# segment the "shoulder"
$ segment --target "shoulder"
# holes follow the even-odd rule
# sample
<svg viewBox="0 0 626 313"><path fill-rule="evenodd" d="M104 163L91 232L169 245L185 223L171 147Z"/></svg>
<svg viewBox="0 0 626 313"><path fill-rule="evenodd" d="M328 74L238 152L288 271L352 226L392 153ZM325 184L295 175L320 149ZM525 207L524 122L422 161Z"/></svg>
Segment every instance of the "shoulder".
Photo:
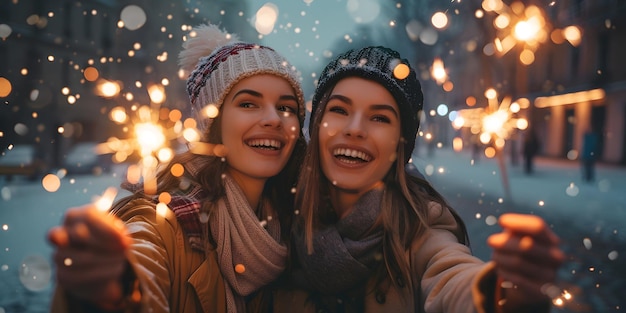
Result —
<svg viewBox="0 0 626 313"><path fill-rule="evenodd" d="M141 237L145 238L155 236L161 237L164 241L164 238L172 238L178 236L183 236L183 231L180 223L177 219L175 214L168 207L159 208L156 203L146 198L135 198L128 201L111 212L118 218L123 221L129 234L134 237Z"/></svg>
<svg viewBox="0 0 626 313"><path fill-rule="evenodd" d="M427 224L430 228L443 229L453 231L457 231L461 226L461 221L457 214L452 211L449 207L445 206L440 203L434 201L428 202L427 219Z"/></svg>

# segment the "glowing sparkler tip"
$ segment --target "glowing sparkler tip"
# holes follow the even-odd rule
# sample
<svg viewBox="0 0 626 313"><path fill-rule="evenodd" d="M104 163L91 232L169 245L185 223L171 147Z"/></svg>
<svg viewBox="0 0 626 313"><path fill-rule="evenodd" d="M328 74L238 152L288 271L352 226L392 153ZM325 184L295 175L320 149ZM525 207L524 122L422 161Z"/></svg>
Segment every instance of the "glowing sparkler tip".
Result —
<svg viewBox="0 0 626 313"><path fill-rule="evenodd" d="M96 200L94 204L99 211L105 212L109 210L117 194L117 189L114 187L110 187L105 190L105 191L102 196L101 196Z"/></svg>

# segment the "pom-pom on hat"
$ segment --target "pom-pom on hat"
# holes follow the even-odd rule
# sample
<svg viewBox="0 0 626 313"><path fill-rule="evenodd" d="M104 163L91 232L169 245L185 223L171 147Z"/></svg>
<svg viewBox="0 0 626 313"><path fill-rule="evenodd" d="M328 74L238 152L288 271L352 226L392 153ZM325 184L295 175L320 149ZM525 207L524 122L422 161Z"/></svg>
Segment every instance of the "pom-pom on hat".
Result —
<svg viewBox="0 0 626 313"><path fill-rule="evenodd" d="M190 73L186 85L193 113L199 128L206 137L213 119L202 112L205 107L212 105L219 110L226 96L234 85L242 79L259 74L272 74L286 79L292 87L297 96L299 108L298 112L301 126L304 120L304 99L297 71L286 59L271 48L266 46L238 41L238 37L222 31L215 25L200 25L192 29L187 40L183 43L183 49L179 55L179 64L184 71Z"/></svg>
<svg viewBox="0 0 626 313"><path fill-rule="evenodd" d="M329 90L333 88L338 81L346 77L357 76L377 82L384 86L395 98L400 110L402 132L405 148L405 163L408 162L415 145L415 140L419 126L419 112L423 107L423 95L420 84L415 71L406 59L402 59L397 51L381 46L372 46L356 50L351 50L339 55L329 63L320 75L315 93L312 100L312 110L310 120L314 121L314 115L322 113L316 111L323 98Z"/></svg>

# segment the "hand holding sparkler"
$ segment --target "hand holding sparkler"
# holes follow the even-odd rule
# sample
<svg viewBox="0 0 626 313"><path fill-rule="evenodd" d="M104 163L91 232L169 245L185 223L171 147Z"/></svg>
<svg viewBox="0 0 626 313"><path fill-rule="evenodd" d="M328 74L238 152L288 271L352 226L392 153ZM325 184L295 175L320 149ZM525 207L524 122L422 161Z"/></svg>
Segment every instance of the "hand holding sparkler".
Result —
<svg viewBox="0 0 626 313"><path fill-rule="evenodd" d="M495 287L503 291L504 306L519 307L544 303L549 299L554 299L560 296L560 290L554 286L558 269L566 257L558 246L560 240L540 217L522 214L503 214L498 221L503 228L503 232L488 237L488 243L494 250L492 258L496 265L496 271L501 285Z"/></svg>
<svg viewBox="0 0 626 313"><path fill-rule="evenodd" d="M94 203L68 210L61 225L51 229L48 234L48 239L55 249L53 259L56 269L58 285L74 296L96 303L116 303L123 298L122 277L128 265L126 258L126 251L130 245L132 239L127 236L124 224L114 216L106 213L116 195L116 190L110 188Z"/></svg>

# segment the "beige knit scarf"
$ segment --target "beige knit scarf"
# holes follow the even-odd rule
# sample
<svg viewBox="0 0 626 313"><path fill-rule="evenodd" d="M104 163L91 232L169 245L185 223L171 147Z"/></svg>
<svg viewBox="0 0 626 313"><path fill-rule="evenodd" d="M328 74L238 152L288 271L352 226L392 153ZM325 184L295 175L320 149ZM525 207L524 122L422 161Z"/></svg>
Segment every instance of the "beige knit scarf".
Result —
<svg viewBox="0 0 626 313"><path fill-rule="evenodd" d="M209 222L212 235L217 245L216 249L219 263L222 274L225 278L228 312L245 312L245 297L256 291L261 287L273 281L282 273L286 266L287 248L279 243L280 233L280 225L277 218L269 219L266 224L262 225L239 186L226 174L224 180L226 198L219 201L218 206Z"/></svg>

